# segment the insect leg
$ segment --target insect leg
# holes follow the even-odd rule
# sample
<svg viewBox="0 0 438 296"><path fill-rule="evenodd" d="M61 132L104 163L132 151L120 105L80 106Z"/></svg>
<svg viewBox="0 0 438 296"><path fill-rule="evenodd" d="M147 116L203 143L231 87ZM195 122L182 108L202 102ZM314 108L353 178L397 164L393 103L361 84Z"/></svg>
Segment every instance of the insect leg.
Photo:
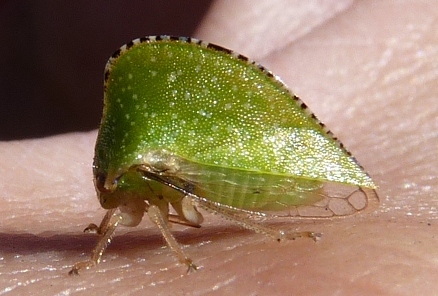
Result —
<svg viewBox="0 0 438 296"><path fill-rule="evenodd" d="M148 210L148 214L150 218L157 226L160 230L162 234L168 245L176 255L179 261L184 264L188 267L188 271L193 270L197 270L198 268L192 261L192 260L185 255L179 244L174 237L171 232L167 222L168 222L163 214L160 210L158 206L154 205L150 205Z"/></svg>
<svg viewBox="0 0 438 296"><path fill-rule="evenodd" d="M201 226L201 225L189 222L190 221L183 220L179 215L169 214L168 216L168 220L169 222L182 225L196 228L200 228Z"/></svg>
<svg viewBox="0 0 438 296"><path fill-rule="evenodd" d="M90 259L86 261L76 263L70 271L68 275L78 275L81 269L87 269L96 265L100 262L103 253L111 242L112 236L117 226L122 220L122 216L116 212L116 209L108 210L99 227L94 224L90 224L84 231L96 232L101 235L97 244L93 250L92 254Z"/></svg>
<svg viewBox="0 0 438 296"><path fill-rule="evenodd" d="M216 202L213 202L203 198L192 198L193 202L197 205L213 213L217 213L221 215L225 218L231 220L241 226L254 232L263 234L276 240L280 242L286 240L292 240L299 237L307 237L311 238L316 242L321 236L321 234L312 232L297 232L287 233L282 230L280 230L262 225L252 220L243 213L238 210L231 207L226 206Z"/></svg>
<svg viewBox="0 0 438 296"><path fill-rule="evenodd" d="M83 232L88 233L95 233L99 235L102 235L107 229L111 218L116 210L116 207L115 209L111 209L107 211L99 226L93 223L89 224L83 231Z"/></svg>

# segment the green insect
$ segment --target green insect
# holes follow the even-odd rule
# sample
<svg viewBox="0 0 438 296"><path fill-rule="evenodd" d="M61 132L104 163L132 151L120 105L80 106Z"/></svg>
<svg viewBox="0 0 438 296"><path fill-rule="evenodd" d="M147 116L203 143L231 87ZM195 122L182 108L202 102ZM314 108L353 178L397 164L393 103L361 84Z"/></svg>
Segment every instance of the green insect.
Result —
<svg viewBox="0 0 438 296"><path fill-rule="evenodd" d="M100 226L92 224L86 229L102 235L89 260L75 264L69 274L78 274L81 269L92 267L100 262L101 257L118 225L137 226L146 213L158 227L179 261L191 269L198 269L193 262L183 251L171 233L169 222L198 227L204 220L199 208L225 216L246 228L281 241L298 237L310 237L316 240L321 235L313 232L298 232L290 233L263 225L259 219L298 217L317 218L350 215L379 204L375 190L376 186L369 176L337 139L281 81L265 68L234 52L212 44L191 38L163 36L153 36L134 40L121 47L108 61L105 71L103 116L96 144L93 168L96 191L102 207L108 210Z"/></svg>

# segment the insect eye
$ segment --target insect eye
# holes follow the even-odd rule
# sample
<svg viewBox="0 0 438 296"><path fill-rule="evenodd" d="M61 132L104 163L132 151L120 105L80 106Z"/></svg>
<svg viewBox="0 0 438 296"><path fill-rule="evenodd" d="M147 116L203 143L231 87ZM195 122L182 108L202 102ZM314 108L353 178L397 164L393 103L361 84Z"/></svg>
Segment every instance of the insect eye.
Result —
<svg viewBox="0 0 438 296"><path fill-rule="evenodd" d="M103 193L107 193L112 191L106 188L105 189L106 174L100 173L96 175L95 180L95 186L98 192Z"/></svg>

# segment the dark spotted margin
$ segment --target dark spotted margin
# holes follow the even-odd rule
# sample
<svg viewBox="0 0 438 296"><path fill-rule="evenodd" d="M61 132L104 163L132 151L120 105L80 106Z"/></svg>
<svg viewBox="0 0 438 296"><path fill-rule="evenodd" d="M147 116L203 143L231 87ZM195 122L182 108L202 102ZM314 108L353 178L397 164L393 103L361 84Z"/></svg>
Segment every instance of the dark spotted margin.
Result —
<svg viewBox="0 0 438 296"><path fill-rule="evenodd" d="M301 107L304 113L314 119L321 127L326 134L336 142L338 147L342 149L346 153L363 169L363 168L332 132L326 127L324 123L319 120L315 115L300 98L290 91L286 84L277 76L263 66L248 58L234 51L222 47L218 45L206 42L198 39L187 37L183 37L163 35L157 36L149 36L135 39L126 44L121 47L111 56L106 65L104 73L104 89L106 94L107 85L107 81L110 75L112 67L117 62L117 58L135 46L144 43L169 42L177 42L194 44L204 48L226 53L234 58L245 62L259 70L264 74L271 78L273 82L286 92L289 93L297 105Z"/></svg>

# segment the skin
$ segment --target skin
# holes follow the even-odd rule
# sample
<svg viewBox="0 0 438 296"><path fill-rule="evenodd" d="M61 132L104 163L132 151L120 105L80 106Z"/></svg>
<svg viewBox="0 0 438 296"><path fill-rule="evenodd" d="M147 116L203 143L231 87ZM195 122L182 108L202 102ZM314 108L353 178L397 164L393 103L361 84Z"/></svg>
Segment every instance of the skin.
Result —
<svg viewBox="0 0 438 296"><path fill-rule="evenodd" d="M111 294L202 295L212 292L222 294L375 295L432 295L438 288L435 278L438 270L437 223L436 148L438 147L436 93L438 35L435 30L438 18L438 5L427 1L392 1L336 2L340 11L317 4L310 12L300 8L290 12L284 9L292 4L249 5L249 1L240 1L238 6L230 8L232 1L214 4L194 37L223 45L256 59L283 79L334 132L367 170L379 186L381 205L374 213L333 220L286 222L276 226L288 230L310 230L324 233L322 240L316 243L309 239L278 243L266 237L243 230L232 223L206 213L203 227L199 229L174 226L175 236L185 246L185 252L204 269L187 275L185 267L179 264L164 243L159 231L146 219L136 228L120 228L100 265L73 278L67 275L72 265L88 257L96 241L92 234L81 234L82 229L92 222L99 223L104 214L97 201L92 183L91 166L96 132L62 135L43 139L0 143L1 201L0 256L1 268L0 293L47 295L63 293L95 295L106 292Z"/></svg>

